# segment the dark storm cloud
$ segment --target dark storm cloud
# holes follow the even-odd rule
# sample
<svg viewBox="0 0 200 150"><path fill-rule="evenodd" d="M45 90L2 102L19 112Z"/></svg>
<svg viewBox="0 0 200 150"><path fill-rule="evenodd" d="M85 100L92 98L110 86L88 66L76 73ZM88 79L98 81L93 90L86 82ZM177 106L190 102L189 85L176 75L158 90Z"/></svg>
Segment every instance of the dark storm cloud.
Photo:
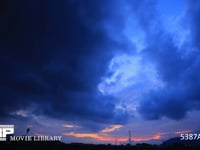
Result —
<svg viewBox="0 0 200 150"><path fill-rule="evenodd" d="M103 122L122 123L129 115L125 112L115 112L114 105L118 100L110 96L104 96L99 93L97 89L97 84L101 81L101 77L105 75L107 68L109 62L118 49L125 49L132 44L120 34L124 27L124 17L128 14L123 13L123 3L127 3L131 11L130 15L139 25L146 35L145 39L147 43L147 47L141 53L147 63L149 62L154 63L159 77L164 82L165 87L160 89L154 90L146 94L140 104L139 112L146 118L151 119L158 119L164 116L175 119L181 119L191 110L200 109L200 74L199 70L200 62L200 47L199 42L200 34L199 30L200 22L200 1L189 1L189 8L185 16L186 22L191 32L190 46L184 47L177 47L173 39L172 35L163 30L160 24L155 5L155 1L139 1L91 0L80 0L56 1L52 0L20 1L14 1L6 0L0 2L0 16L1 20L0 29L0 103L1 107L0 112L1 117L7 117L11 112L32 107L31 111L35 114L41 115L41 114L62 119L77 120L82 119Z"/></svg>
<svg viewBox="0 0 200 150"><path fill-rule="evenodd" d="M200 109L200 74L199 70L200 62L200 52L199 40L200 35L199 28L200 1L190 1L189 8L185 16L185 20L188 20L187 24L189 27L192 36L187 40L191 41L189 46L177 47L172 35L161 29L163 28L159 28L153 33L147 33L147 38L148 46L145 50L143 54L147 60L152 62L155 64L159 78L164 82L165 86L166 87L151 91L144 96L144 100L141 101L139 110L142 115L146 118L151 119L158 119L164 116L177 120L185 117L188 111Z"/></svg>
<svg viewBox="0 0 200 150"><path fill-rule="evenodd" d="M113 49L120 45L109 37L105 29L106 23L115 25L118 30L122 29L123 25L122 21L115 8L118 4L113 1L92 0L80 1L56 1L52 0L34 1L12 1L6 0L1 2L0 49L0 68L1 72L0 77L0 92L1 116L4 117L15 111L22 109L27 109L33 105L35 108L34 113L46 115L65 119L78 118L83 118L98 121L108 121L112 122L115 117L114 108L114 104L117 100L109 96L102 96L97 90L97 85L105 72L109 61L113 54ZM120 120L124 120L126 118L115 116Z"/></svg>

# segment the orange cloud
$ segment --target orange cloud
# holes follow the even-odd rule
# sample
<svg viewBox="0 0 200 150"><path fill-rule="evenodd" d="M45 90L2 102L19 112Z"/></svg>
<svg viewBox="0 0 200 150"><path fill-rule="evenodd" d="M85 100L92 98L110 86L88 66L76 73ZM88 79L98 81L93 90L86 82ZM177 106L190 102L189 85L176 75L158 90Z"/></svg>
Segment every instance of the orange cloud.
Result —
<svg viewBox="0 0 200 150"><path fill-rule="evenodd" d="M103 133L107 133L115 131L115 130L120 128L124 126L121 125L114 125L109 128L106 128L100 131Z"/></svg>
<svg viewBox="0 0 200 150"><path fill-rule="evenodd" d="M162 137L159 135L152 135L154 136L144 137L132 137L132 141L139 142L141 142L151 140L158 140ZM128 142L128 138L126 137L120 137L122 138L117 138L117 141L120 142Z"/></svg>
<svg viewBox="0 0 200 150"><path fill-rule="evenodd" d="M132 140L138 142L152 140L157 140L161 138L161 136L159 135L152 135L154 136L146 137L133 137Z"/></svg>
<svg viewBox="0 0 200 150"><path fill-rule="evenodd" d="M183 131L178 131L174 133L176 134L182 134L192 132L194 130L181 130Z"/></svg>

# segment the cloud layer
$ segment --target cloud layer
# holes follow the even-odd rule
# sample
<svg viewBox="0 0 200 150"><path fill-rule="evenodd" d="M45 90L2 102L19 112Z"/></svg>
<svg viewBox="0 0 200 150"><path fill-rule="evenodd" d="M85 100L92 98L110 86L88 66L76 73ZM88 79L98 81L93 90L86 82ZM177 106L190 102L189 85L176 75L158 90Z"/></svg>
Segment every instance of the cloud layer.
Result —
<svg viewBox="0 0 200 150"><path fill-rule="evenodd" d="M107 66L110 59L113 55L113 50L116 46L116 42L110 38L107 32L106 24L117 24L118 31L122 28L119 24L122 20L114 10L113 1L84 1L62 1L56 2L52 0L48 1L43 1L23 1L19 2L3 1L1 6L2 8L2 22L0 30L0 46L1 50L0 59L0 68L1 72L0 79L1 99L0 103L2 107L1 112L2 117L8 116L12 112L27 109L34 107L32 110L34 114L41 114L62 119L73 119L81 118L103 122L108 121L114 122L114 118L117 117L119 121L125 119L115 116L114 111L114 103L118 100L110 96L102 96L97 89L97 85L106 71ZM113 6L113 11L109 10Z"/></svg>
<svg viewBox="0 0 200 150"><path fill-rule="evenodd" d="M141 58L142 66L149 64L153 65L157 76L164 86L145 91L138 103L137 110L144 118L151 119L158 119L165 117L177 120L184 118L188 111L196 110L200 110L200 75L199 71L200 61L200 47L199 42L200 34L199 30L200 22L200 2L196 0L187 2L187 9L182 19L180 32L187 30L189 35L182 44L177 44L176 33L171 33L163 27L155 1L136 1L94 0L55 1L51 0L35 1L27 1L13 2L6 0L1 3L2 10L0 30L0 68L1 72L0 77L0 104L2 109L0 111L1 118L15 115L28 110L30 114L47 116L65 120L79 120L84 124L90 124L86 120L101 123L124 124L131 115L126 109L128 104L125 101L123 109L117 109L115 105L122 101L116 95L102 94L97 87L103 78L110 77L109 64L114 56L131 56ZM136 42L131 41L131 37L126 35L130 31L136 38L138 32L141 32L145 44L140 51L137 51ZM133 78L142 81L150 80L151 75L145 75L146 76ZM144 85L129 85L135 88L142 89ZM139 83L136 81L128 83ZM28 117L23 112L23 116ZM144 77L148 79L141 79Z"/></svg>

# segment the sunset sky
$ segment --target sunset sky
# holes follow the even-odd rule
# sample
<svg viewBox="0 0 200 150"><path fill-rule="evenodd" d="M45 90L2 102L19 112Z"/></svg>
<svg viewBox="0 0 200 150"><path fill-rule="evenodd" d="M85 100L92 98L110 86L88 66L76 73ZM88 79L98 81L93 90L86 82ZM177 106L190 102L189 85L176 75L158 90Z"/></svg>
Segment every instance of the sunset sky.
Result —
<svg viewBox="0 0 200 150"><path fill-rule="evenodd" d="M0 124L15 124L15 135L24 135L27 127L31 128L29 135L62 135L64 142L69 143L73 142L94 143L127 143L129 130L134 143L142 142L153 143L159 143L171 137L180 136L181 133L200 132L200 21L200 0L72 0L20 0L2 0L0 4L0 16L1 20L0 31Z"/></svg>

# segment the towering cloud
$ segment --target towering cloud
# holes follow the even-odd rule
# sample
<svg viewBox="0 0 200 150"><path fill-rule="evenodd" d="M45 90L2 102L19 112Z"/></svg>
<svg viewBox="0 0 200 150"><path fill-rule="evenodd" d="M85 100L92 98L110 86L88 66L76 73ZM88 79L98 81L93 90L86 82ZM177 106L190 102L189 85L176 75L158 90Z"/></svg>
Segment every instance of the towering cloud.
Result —
<svg viewBox="0 0 200 150"><path fill-rule="evenodd" d="M199 21L198 21L200 8L199 10L200 3L197 1L191 1L189 5L188 9L183 19L187 21L185 25L185 30L189 30L190 34L181 46L177 46L177 44L174 39L174 35L171 34L161 29L158 30L158 32L151 33L152 38L148 37L148 47L144 50L144 55L147 60L152 62L155 64L159 78L164 83L164 87L162 88L151 91L146 94L141 102L139 111L145 118L152 119L158 119L164 116L174 119L182 119L186 115L188 111L199 109L200 103L200 97L199 93L200 85L199 79L200 75L199 70L200 62L199 43L198 45L199 37L199 31L198 27Z"/></svg>
<svg viewBox="0 0 200 150"><path fill-rule="evenodd" d="M180 23L183 28L177 32L181 32L187 30L189 35L181 44L176 42L176 33L172 33L162 25L162 16L158 13L156 1L141 0L143 1L133 0L62 0L57 1L53 0L15 1L5 0L0 2L1 9L0 42L0 103L1 107L0 112L1 118L5 118L13 116L21 116L25 118L31 114L51 117L63 120L78 121L87 120L97 123L117 123L122 124L132 115L130 110L133 108L146 119L159 119L163 117L167 117L176 120L183 119L189 111L200 109L200 75L199 68L200 64L199 41L200 34L199 29L200 21L200 2L196 0L188 1L187 5L188 7ZM153 72L157 78L163 85L156 88L146 88L145 81L151 80L151 67L143 72L143 66L147 68L150 65L154 67ZM109 81L111 86L102 83L104 92L98 89L98 85L111 75L114 74L115 84ZM128 95L124 101L119 95L127 90ZM109 63L114 62L110 60L116 60L116 64L112 64L113 68L109 71ZM134 38L139 39L139 35L143 38L141 43L134 41ZM119 79L122 88L116 86ZM153 81L146 85L148 86L155 85ZM125 69L127 64L129 64L129 68L134 67L131 69ZM137 98L137 105L130 105L135 102ZM132 59L136 58L132 63L128 62ZM139 73L129 73L132 71L138 71ZM140 50L136 45L140 43ZM106 92L105 90L114 86ZM127 76L122 74L127 72ZM125 80L121 80L125 76Z"/></svg>

